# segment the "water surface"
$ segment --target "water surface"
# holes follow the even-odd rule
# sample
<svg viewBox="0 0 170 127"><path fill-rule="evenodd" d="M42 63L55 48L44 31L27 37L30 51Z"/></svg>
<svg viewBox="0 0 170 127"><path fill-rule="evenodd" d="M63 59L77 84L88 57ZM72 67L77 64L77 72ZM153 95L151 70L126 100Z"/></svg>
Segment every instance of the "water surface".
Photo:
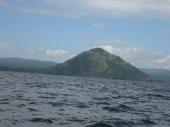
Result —
<svg viewBox="0 0 170 127"><path fill-rule="evenodd" d="M157 82L146 82L128 81L114 80L91 78L73 77L63 76L47 75L23 73L9 72L0 72L0 127L148 127L170 127L170 84L159 83Z"/></svg>

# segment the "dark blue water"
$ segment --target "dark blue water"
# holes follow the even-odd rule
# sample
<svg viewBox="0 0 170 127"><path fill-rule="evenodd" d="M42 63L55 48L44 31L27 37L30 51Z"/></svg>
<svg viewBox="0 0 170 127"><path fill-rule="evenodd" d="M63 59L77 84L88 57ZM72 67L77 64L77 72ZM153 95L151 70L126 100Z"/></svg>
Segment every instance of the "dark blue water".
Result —
<svg viewBox="0 0 170 127"><path fill-rule="evenodd" d="M31 74L22 73L4 72L0 72L0 127L170 127L170 84L167 84L155 82L145 82L113 80L89 78L72 77L62 76Z"/></svg>

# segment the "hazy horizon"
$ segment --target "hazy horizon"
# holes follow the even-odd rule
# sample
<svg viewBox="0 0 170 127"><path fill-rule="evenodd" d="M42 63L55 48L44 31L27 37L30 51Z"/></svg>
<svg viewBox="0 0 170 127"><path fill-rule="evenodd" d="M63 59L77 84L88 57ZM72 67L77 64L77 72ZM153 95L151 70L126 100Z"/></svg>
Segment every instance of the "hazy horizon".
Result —
<svg viewBox="0 0 170 127"><path fill-rule="evenodd" d="M99 0L101 1L93 0L72 0L68 1L64 0L36 0L32 1L18 0L0 0L0 57L17 57L21 58L53 61L60 63L83 51L96 47L100 47L113 54L120 56L127 61L136 66L142 68L153 68L170 69L170 42L169 44L170 37L168 33L170 32L170 1L168 0L161 1L153 0L137 0L139 1L131 0Z"/></svg>

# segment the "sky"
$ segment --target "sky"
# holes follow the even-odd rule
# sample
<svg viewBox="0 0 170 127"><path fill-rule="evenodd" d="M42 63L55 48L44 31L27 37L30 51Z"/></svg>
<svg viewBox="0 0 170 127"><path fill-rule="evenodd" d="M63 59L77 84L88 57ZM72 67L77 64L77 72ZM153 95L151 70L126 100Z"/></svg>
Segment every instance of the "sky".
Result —
<svg viewBox="0 0 170 127"><path fill-rule="evenodd" d="M170 69L170 4L170 0L28 0L0 0L0 57L19 57L23 58L45 60L59 62L63 62L72 57L85 50L97 47L102 48L111 53L120 56L125 60L138 67L145 68L153 68Z"/></svg>

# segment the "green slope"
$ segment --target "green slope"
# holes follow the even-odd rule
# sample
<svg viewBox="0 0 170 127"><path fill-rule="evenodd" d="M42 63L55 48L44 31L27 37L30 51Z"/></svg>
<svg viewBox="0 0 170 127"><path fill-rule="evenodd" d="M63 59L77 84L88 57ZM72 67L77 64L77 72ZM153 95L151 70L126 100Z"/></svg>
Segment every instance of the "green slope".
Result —
<svg viewBox="0 0 170 127"><path fill-rule="evenodd" d="M51 72L54 74L64 75L81 76L95 77L108 78L118 79L127 80L150 80L150 77L136 68L130 64L121 59L119 56L113 55L100 48L97 48L86 51L69 60L64 63L56 65L52 70Z"/></svg>

